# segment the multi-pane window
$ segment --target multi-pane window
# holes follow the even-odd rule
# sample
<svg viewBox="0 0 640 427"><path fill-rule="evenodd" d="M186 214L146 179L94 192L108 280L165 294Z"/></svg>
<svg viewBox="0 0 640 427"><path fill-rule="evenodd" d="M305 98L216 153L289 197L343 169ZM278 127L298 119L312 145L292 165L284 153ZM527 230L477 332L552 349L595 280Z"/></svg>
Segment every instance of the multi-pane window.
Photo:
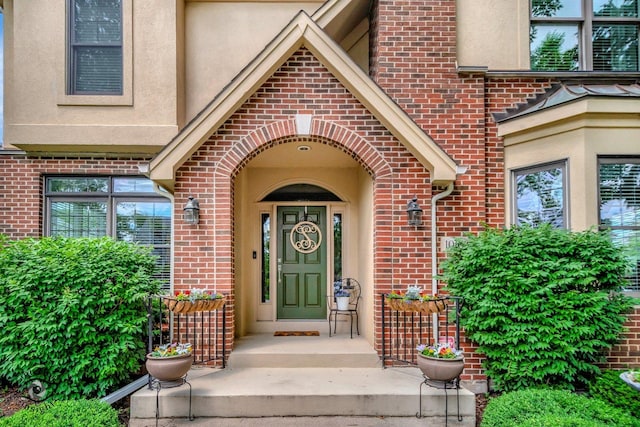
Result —
<svg viewBox="0 0 640 427"><path fill-rule="evenodd" d="M640 291L640 177L640 157L634 158L599 158L599 221L600 229L610 230L614 242L622 249L629 260L632 267L629 277L629 290Z"/></svg>
<svg viewBox="0 0 640 427"><path fill-rule="evenodd" d="M578 70L601 71L619 71L634 72L639 70L638 37L640 22L638 6L638 0L531 0L530 55L532 70L551 71L574 71Z"/></svg>
<svg viewBox="0 0 640 427"><path fill-rule="evenodd" d="M557 228L567 228L566 189L566 169L565 162L561 162L513 171L513 178L514 198L513 202L515 223L521 225L527 224L533 226L537 226L543 223L548 223Z"/></svg>
<svg viewBox="0 0 640 427"><path fill-rule="evenodd" d="M167 286L170 282L171 205L168 199L160 196L154 191L150 179L139 177L46 177L45 195L46 199L45 234L51 236L74 237L99 237L108 235L120 240L151 246L157 258L156 276Z"/></svg>
<svg viewBox="0 0 640 427"><path fill-rule="evenodd" d="M122 0L69 0L69 59L68 94L88 94L119 95L123 94L123 39Z"/></svg>

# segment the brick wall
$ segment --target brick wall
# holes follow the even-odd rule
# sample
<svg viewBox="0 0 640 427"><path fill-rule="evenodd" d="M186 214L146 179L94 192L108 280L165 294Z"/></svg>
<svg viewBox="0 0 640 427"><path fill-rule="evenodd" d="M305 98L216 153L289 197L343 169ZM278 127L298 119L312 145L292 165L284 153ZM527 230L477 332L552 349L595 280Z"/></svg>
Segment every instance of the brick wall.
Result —
<svg viewBox="0 0 640 427"><path fill-rule="evenodd" d="M613 347L606 357L606 362L601 365L602 368L617 369L640 368L640 306L636 306L631 314L629 314L625 327L627 330L621 343Z"/></svg>
<svg viewBox="0 0 640 427"><path fill-rule="evenodd" d="M12 155L0 154L0 221L0 233L5 235L12 239L20 239L28 237L40 237L43 233L42 227L43 221L43 177L47 174L85 174L108 175L134 175L139 176L138 165L148 160L132 159L82 158L62 157L64 158L42 157L29 158L24 155Z"/></svg>
<svg viewBox="0 0 640 427"><path fill-rule="evenodd" d="M234 177L247 162L269 147L300 140L296 134L294 118L296 114L313 114L310 135L303 139L324 143L347 153L355 159L374 177L375 221L374 261L375 293L390 292L393 282L407 277L427 283L431 278L429 229L428 224L418 230L406 224L406 203L415 193L420 194L424 209L428 209L431 189L428 171L346 90L310 52L303 49L294 54L178 171L176 177L176 200L182 200L192 193L198 193L203 215L197 229L177 223L175 231L175 288L188 287L203 280L214 282L217 290L230 294L233 303L234 295L234 263L233 240L234 231L233 192ZM402 262L402 257L412 257L412 263Z"/></svg>

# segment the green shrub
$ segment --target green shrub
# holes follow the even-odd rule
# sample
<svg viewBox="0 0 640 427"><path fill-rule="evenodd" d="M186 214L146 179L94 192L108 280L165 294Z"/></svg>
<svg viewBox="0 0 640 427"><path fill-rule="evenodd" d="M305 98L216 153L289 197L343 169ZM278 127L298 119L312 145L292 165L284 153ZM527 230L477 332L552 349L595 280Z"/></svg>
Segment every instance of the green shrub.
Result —
<svg viewBox="0 0 640 427"><path fill-rule="evenodd" d="M118 412L108 404L99 400L68 400L32 405L22 410L7 418L0 418L0 427L85 427L89 426L112 427L117 427L121 426L118 419Z"/></svg>
<svg viewBox="0 0 640 427"><path fill-rule="evenodd" d="M593 399L564 390L538 389L530 389L506 393L496 398L490 400L483 414L481 427L506 427L510 426L547 427L565 426L588 427L612 426L623 427L640 427L640 419L634 418L625 412L597 399Z"/></svg>
<svg viewBox="0 0 640 427"><path fill-rule="evenodd" d="M483 366L487 376L494 380L496 389L506 391L549 385L571 388L578 384L583 384L600 370L594 364L602 360L603 352L617 342L631 306L630 299L614 292L626 284L624 277L628 264L621 251L614 246L606 234L592 231L574 232L543 226L538 228L516 227L506 230L486 229L478 235L459 240L442 263L443 278L452 294L464 297L460 321L468 337L479 345L478 352L487 356Z"/></svg>
<svg viewBox="0 0 640 427"><path fill-rule="evenodd" d="M47 396L59 399L104 396L139 370L144 359L146 323L145 296L158 291L158 283L151 277L155 266L154 259L147 248L106 238L84 239L42 238L11 242L0 251L0 359L2 366L0 375L10 383L26 388L33 379L38 379L47 386Z"/></svg>
<svg viewBox="0 0 640 427"><path fill-rule="evenodd" d="M610 370L604 370L601 374L597 376L593 382L589 384L589 393L592 397L600 399L633 415L640 416L640 394L634 389L624 382L619 376L622 371Z"/></svg>

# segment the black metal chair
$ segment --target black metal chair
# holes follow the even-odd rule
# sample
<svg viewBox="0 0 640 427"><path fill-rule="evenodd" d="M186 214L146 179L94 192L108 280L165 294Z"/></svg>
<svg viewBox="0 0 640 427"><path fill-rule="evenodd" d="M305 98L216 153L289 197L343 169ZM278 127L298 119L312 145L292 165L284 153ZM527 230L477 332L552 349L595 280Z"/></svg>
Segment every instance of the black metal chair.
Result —
<svg viewBox="0 0 640 427"><path fill-rule="evenodd" d="M352 278L343 278L338 280L334 281L333 294L328 296L329 318L328 316L329 326L329 336L332 337L331 326L332 316L334 321L333 329L333 334L336 335L337 325L337 320L338 316L350 316L350 335L353 339L353 324L355 316L357 334L360 335L359 328L358 307L361 297L361 287L358 281ZM338 307L337 296L342 294L348 294L348 304Z"/></svg>

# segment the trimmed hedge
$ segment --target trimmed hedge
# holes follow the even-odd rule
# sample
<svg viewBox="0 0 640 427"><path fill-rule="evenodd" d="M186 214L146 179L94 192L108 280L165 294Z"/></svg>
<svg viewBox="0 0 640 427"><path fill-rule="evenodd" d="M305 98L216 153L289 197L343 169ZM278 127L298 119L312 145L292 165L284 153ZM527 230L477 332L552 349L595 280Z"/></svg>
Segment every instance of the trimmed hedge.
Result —
<svg viewBox="0 0 640 427"><path fill-rule="evenodd" d="M123 424L119 423L118 412L108 404L99 400L94 399L92 400L77 400L57 401L50 403L46 402L30 406L17 412L11 416L6 418L0 418L0 427L85 427L89 426L112 427L119 427Z"/></svg>
<svg viewBox="0 0 640 427"><path fill-rule="evenodd" d="M443 280L452 294L463 297L460 321L468 338L478 344L478 353L486 355L483 365L486 375L493 380L496 390L509 391L534 387L553 386L569 389L584 386L599 370L596 364L603 360L603 354L620 339L627 313L632 308L631 299L616 292L627 283L624 277L629 265L621 250L613 245L608 234L593 231L573 232L553 228L547 225L536 228L525 226L501 230L488 228L477 235L458 240L441 264Z"/></svg>
<svg viewBox="0 0 640 427"><path fill-rule="evenodd" d="M590 398L564 390L538 389L530 389L506 393L496 398L490 400L483 414L481 427L505 427L516 426L539 427L567 427L571 426L580 427L598 427L605 426L628 427L640 427L640 420L631 416L627 413L600 400Z"/></svg>
<svg viewBox="0 0 640 427"><path fill-rule="evenodd" d="M631 387L622 380L619 375L625 371L609 370L604 370L589 386L589 393L592 397L600 399L637 417L640 417L640 393Z"/></svg>
<svg viewBox="0 0 640 427"><path fill-rule="evenodd" d="M57 399L101 397L114 390L140 370L144 360L147 317L145 305L146 297L160 290L157 281L152 278L155 261L148 248L106 238L96 239L73 239L55 238L27 239L10 243L0 249L0 359L2 367L0 376L10 383L26 389L35 378L46 386L47 397Z"/></svg>

